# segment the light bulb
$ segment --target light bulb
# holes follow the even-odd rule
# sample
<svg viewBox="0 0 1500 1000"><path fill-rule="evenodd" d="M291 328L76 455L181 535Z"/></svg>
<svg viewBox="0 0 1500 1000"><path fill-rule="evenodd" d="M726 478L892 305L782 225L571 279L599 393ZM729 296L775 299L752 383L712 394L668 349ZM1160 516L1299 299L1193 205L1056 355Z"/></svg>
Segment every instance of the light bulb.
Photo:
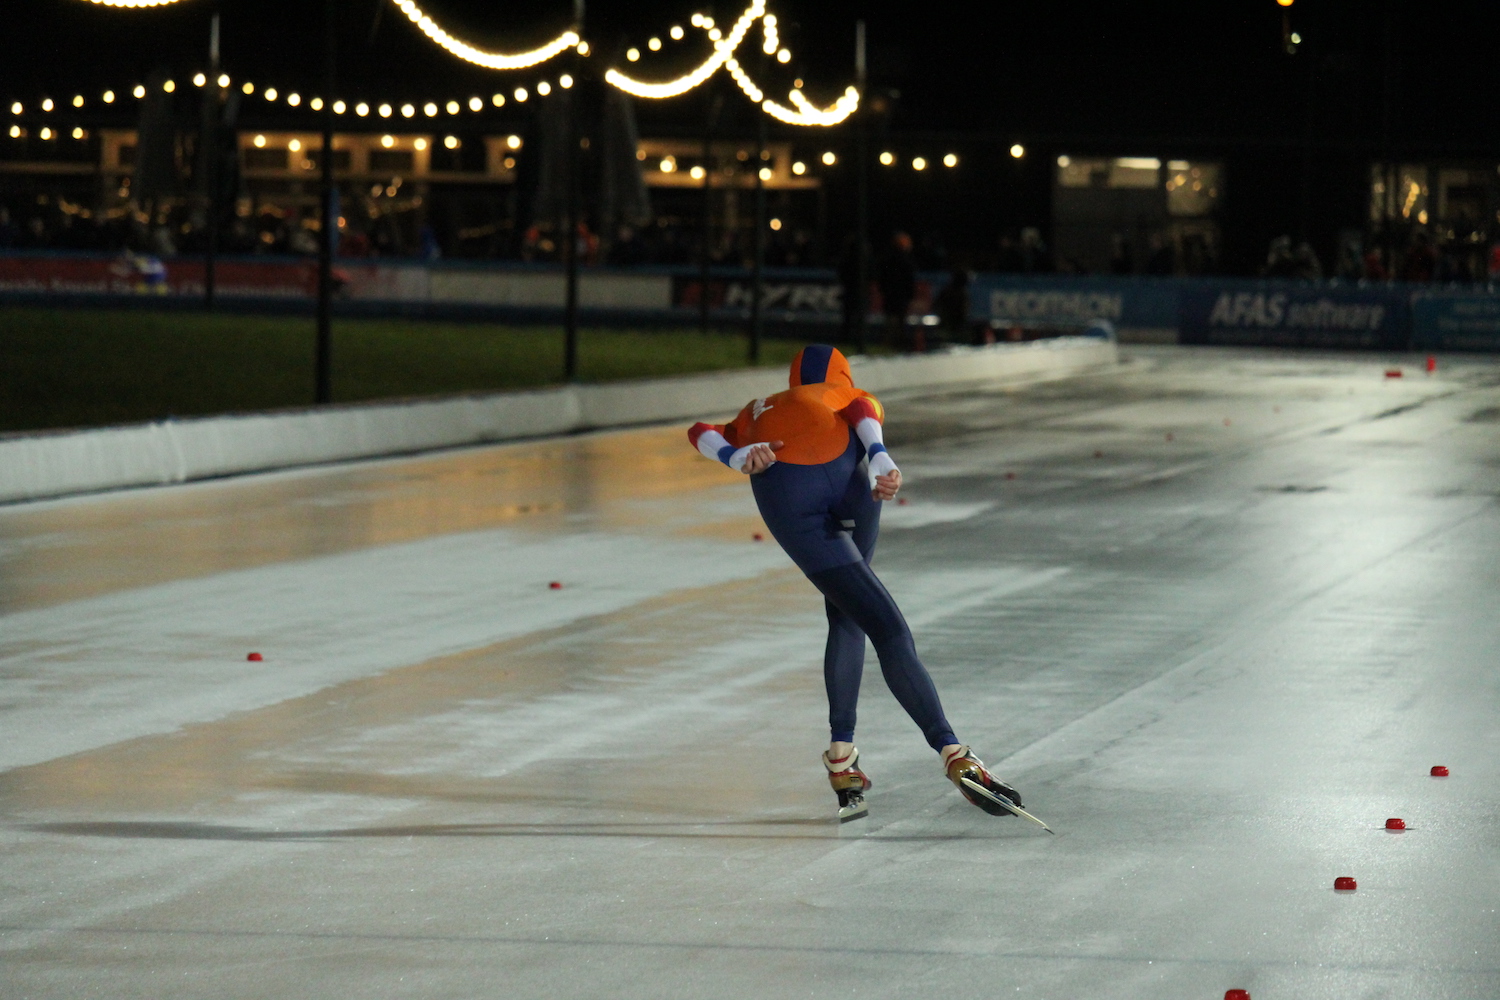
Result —
<svg viewBox="0 0 1500 1000"><path fill-rule="evenodd" d="M826 151L821 158L822 163L827 166L833 166L838 161L835 153L831 151Z"/></svg>
<svg viewBox="0 0 1500 1000"><path fill-rule="evenodd" d="M444 146L450 150L458 148L460 143L457 137L452 135L450 135L444 138Z"/></svg>

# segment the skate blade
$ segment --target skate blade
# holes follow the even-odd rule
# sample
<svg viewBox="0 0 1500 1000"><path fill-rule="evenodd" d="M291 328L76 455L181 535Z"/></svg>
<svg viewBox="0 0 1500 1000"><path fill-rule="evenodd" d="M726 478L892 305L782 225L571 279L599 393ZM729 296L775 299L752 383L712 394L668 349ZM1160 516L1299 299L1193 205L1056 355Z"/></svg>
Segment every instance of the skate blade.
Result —
<svg viewBox="0 0 1500 1000"><path fill-rule="evenodd" d="M868 813L867 803L861 802L842 807L838 810L838 815L840 823L844 823L866 817Z"/></svg>
<svg viewBox="0 0 1500 1000"><path fill-rule="evenodd" d="M982 785L962 776L961 781L966 788L994 803L1012 814L1028 820L1040 826L1050 834L1056 834L1048 825L1038 818L1020 807L1003 795L998 795Z"/></svg>

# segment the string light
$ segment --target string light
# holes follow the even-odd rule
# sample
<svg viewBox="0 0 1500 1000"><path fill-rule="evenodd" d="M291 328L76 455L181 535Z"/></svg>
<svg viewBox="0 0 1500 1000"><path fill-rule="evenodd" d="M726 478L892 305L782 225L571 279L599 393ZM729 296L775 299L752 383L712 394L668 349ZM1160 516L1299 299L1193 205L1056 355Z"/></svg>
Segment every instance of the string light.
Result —
<svg viewBox="0 0 1500 1000"><path fill-rule="evenodd" d="M41 103L41 109L45 112L51 112L54 107L53 101L49 98L45 98Z"/></svg>
<svg viewBox="0 0 1500 1000"><path fill-rule="evenodd" d="M195 74L192 81L195 86L200 88L205 86L207 82L207 78L205 74L201 72Z"/></svg>
<svg viewBox="0 0 1500 1000"><path fill-rule="evenodd" d="M559 79L559 85L565 89L570 89L573 85L574 81L572 76L568 74L562 74Z"/></svg>
<svg viewBox="0 0 1500 1000"><path fill-rule="evenodd" d="M614 69L607 70L605 77L607 82L633 96L658 99L678 96L700 85L721 67L725 66L734 51L743 40L751 25L765 14L765 0L752 0L751 4L736 22L728 37L721 39L717 28L712 27L712 18L700 17L698 26L708 28L710 38L716 41L714 54L690 72L674 80L654 84L631 78Z"/></svg>
<svg viewBox="0 0 1500 1000"><path fill-rule="evenodd" d="M831 166L835 165L837 161L837 157L835 153L831 151L825 151L821 157L821 162L826 166Z"/></svg>
<svg viewBox="0 0 1500 1000"><path fill-rule="evenodd" d="M162 88L166 93L171 93L175 92L176 86L175 81L168 79L163 83Z"/></svg>
<svg viewBox="0 0 1500 1000"><path fill-rule="evenodd" d="M805 174L807 168L805 163L801 161L797 161L792 164L792 173L799 176Z"/></svg>
<svg viewBox="0 0 1500 1000"><path fill-rule="evenodd" d="M438 113L438 108L436 104L431 102L429 102L424 105L423 110L428 117L435 117ZM403 107L403 113L405 113L405 109Z"/></svg>
<svg viewBox="0 0 1500 1000"><path fill-rule="evenodd" d="M951 168L956 167L958 160L957 154L949 153L944 156L943 161L944 166Z"/></svg>
<svg viewBox="0 0 1500 1000"><path fill-rule="evenodd" d="M416 109L414 105L410 103L402 104L400 111L403 117L410 118L415 117Z"/></svg>
<svg viewBox="0 0 1500 1000"><path fill-rule="evenodd" d="M734 55L752 25L759 21L763 32L762 52L785 64L792 59L790 51L780 45L776 16L767 12L765 0L753 0L725 36L710 17L696 13L691 20L693 26L705 31L714 45L714 53L692 71L674 80L654 84L634 78L611 68L604 77L608 83L634 96L659 99L678 96L700 85L721 67L726 69L743 92L769 115L789 124L831 126L846 120L858 107L860 96L857 88L851 86L831 105L823 109L813 104L802 91L800 84L789 93L790 106L769 100ZM633 62L640 58L639 49L627 50L627 60ZM647 46L654 51L660 47L660 38L652 38Z"/></svg>
<svg viewBox="0 0 1500 1000"><path fill-rule="evenodd" d="M83 128L79 127L75 127L72 131L71 135L74 140L81 140L85 138L87 134Z"/></svg>
<svg viewBox="0 0 1500 1000"><path fill-rule="evenodd" d="M568 48L579 45L582 40L576 32L568 30L535 50L510 55L484 51L459 40L446 32L418 7L414 0L392 0L425 35L452 54L466 61L491 69L524 69L552 58Z"/></svg>
<svg viewBox="0 0 1500 1000"><path fill-rule="evenodd" d="M346 102L339 100L334 102L332 110L333 110L335 114L342 115L346 113L347 107Z"/></svg>
<svg viewBox="0 0 1500 1000"><path fill-rule="evenodd" d="M105 90L102 96L102 101L107 104L114 103L116 95L114 91L110 90Z"/></svg>
<svg viewBox="0 0 1500 1000"><path fill-rule="evenodd" d="M388 134L382 136L381 143L383 147L389 149L394 145L394 137Z"/></svg>
<svg viewBox="0 0 1500 1000"><path fill-rule="evenodd" d="M1017 143L1010 147L1009 153L1013 158L1020 159L1025 155L1025 149L1021 144Z"/></svg>
<svg viewBox="0 0 1500 1000"><path fill-rule="evenodd" d="M251 82L247 81L241 86L241 92L247 96L253 95L256 86ZM269 88L265 94L266 100L274 100L276 96L276 92L275 88Z"/></svg>
<svg viewBox="0 0 1500 1000"><path fill-rule="evenodd" d="M913 169L917 171L921 171L925 169L927 165L927 161L922 157L917 157L913 159L912 164Z"/></svg>
<svg viewBox="0 0 1500 1000"><path fill-rule="evenodd" d="M450 135L444 138L444 145L447 149L452 150L458 148L460 144L459 140L456 136Z"/></svg>
<svg viewBox="0 0 1500 1000"><path fill-rule="evenodd" d="M9 132L10 138L17 139L23 137L24 132L19 125L11 125Z"/></svg>
<svg viewBox="0 0 1500 1000"><path fill-rule="evenodd" d="M133 96L138 99L144 98L146 93L144 85L136 85L132 91Z"/></svg>
<svg viewBox="0 0 1500 1000"><path fill-rule="evenodd" d="M762 101L762 108L773 117L789 124L827 126L838 125L857 109L860 98L857 88L851 85L835 103L827 108L821 109L812 104L799 88L789 92L789 99L797 110L786 108L770 100Z"/></svg>
<svg viewBox="0 0 1500 1000"><path fill-rule="evenodd" d="M14 115L19 115L23 113L23 105L19 102L14 102L11 106L11 113Z"/></svg>
<svg viewBox="0 0 1500 1000"><path fill-rule="evenodd" d="M752 26L759 21L763 32L762 51L784 65L790 62L793 54L780 43L777 17L766 10L766 0L753 0L725 34L710 15L693 14L690 24L706 33L713 46L713 54L688 73L676 79L657 83L634 79L611 67L604 76L607 82L633 96L658 99L678 96L700 85L721 68L727 68L739 87L768 114L789 124L829 126L842 122L857 109L861 95L851 86L831 105L820 109L803 95L801 79L789 94L790 107L770 100L733 56ZM571 47L584 57L590 53L590 45L574 30L565 31L536 49L510 54L482 50L449 34L413 0L391 0L427 37L457 57L481 67L502 70L523 69L549 60ZM180 0L89 0L96 4L126 8L144 8L174 3ZM675 41L686 37L682 26L673 24L667 34ZM646 45L653 53L663 48L662 38L653 35ZM640 49L632 47L625 53L629 62L641 59ZM450 114L458 114L462 106L454 100L446 103ZM477 113L483 105L479 98L470 98L469 108ZM286 103L294 108L300 104L300 96L289 93ZM515 100L525 101L528 95L525 87L515 89ZM552 87L543 80L535 88L544 97ZM491 100L496 107L504 106L504 95L496 93ZM195 86L206 86L206 77L200 73L194 77ZM402 105L403 117L413 117L412 105ZM564 76L558 83L565 88L571 87L572 79ZM176 87L169 79L163 87L170 94ZM311 103L314 110L320 109L323 102L315 97ZM381 105L382 117L389 117L388 105ZM251 83L243 85L245 94L254 92ZM136 97L144 97L144 87L136 87ZM228 76L220 77L220 86L228 86ZM275 91L268 89L267 100L275 100Z"/></svg>
<svg viewBox="0 0 1500 1000"><path fill-rule="evenodd" d="M217 83L220 88L226 88L231 84L231 79L228 74L222 74L217 78Z"/></svg>
<svg viewBox="0 0 1500 1000"><path fill-rule="evenodd" d="M39 134L41 139L46 140L50 140L54 134L50 128L45 127L41 129Z"/></svg>
<svg viewBox="0 0 1500 1000"><path fill-rule="evenodd" d="M323 107L323 100L319 97L313 97L309 103L312 111L321 111Z"/></svg>
<svg viewBox="0 0 1500 1000"><path fill-rule="evenodd" d="M887 166L894 164L895 160L894 154L888 151L886 151L881 153L879 159L881 164Z"/></svg>
<svg viewBox="0 0 1500 1000"><path fill-rule="evenodd" d="M428 141L423 137L418 137L413 140L413 147L418 151L425 151L428 147Z"/></svg>

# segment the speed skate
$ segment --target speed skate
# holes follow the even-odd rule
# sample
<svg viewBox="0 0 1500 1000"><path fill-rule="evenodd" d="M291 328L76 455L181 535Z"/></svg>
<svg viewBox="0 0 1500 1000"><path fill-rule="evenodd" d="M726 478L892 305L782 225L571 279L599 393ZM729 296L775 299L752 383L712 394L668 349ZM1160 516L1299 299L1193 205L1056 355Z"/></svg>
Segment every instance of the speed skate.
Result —
<svg viewBox="0 0 1500 1000"><path fill-rule="evenodd" d="M978 795L1011 814L1028 820L1040 826L1050 834L1056 833L1043 821L1003 795L991 791L984 786L966 777L960 777L961 787L974 795ZM969 801L973 801L972 795Z"/></svg>

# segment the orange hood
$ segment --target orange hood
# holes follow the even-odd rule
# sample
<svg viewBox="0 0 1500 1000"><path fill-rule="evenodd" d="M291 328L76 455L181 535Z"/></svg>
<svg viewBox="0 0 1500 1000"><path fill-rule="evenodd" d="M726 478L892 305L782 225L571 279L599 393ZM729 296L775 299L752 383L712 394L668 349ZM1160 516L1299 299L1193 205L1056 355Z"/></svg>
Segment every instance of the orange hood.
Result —
<svg viewBox="0 0 1500 1000"><path fill-rule="evenodd" d="M842 353L829 345L815 344L803 348L792 361L790 369L789 386L794 389L799 386L826 383L836 386L850 387L854 385L848 361Z"/></svg>

